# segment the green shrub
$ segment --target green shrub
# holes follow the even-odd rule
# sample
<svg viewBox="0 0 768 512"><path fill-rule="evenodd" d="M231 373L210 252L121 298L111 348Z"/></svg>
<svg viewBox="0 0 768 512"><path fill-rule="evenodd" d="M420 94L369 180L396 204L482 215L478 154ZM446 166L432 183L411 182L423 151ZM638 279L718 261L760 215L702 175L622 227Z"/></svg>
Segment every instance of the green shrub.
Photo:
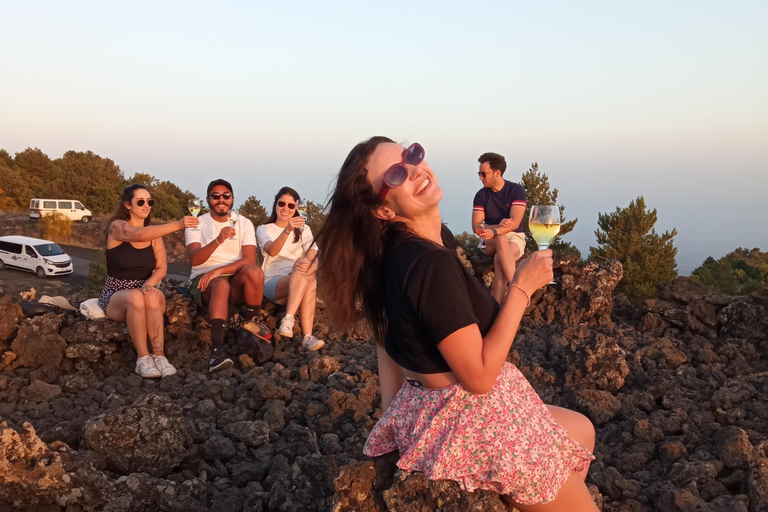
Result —
<svg viewBox="0 0 768 512"><path fill-rule="evenodd" d="M42 232L44 238L56 242L60 241L71 234L72 226L72 221L70 218L59 212L53 212L50 214L41 216L38 221L38 224Z"/></svg>

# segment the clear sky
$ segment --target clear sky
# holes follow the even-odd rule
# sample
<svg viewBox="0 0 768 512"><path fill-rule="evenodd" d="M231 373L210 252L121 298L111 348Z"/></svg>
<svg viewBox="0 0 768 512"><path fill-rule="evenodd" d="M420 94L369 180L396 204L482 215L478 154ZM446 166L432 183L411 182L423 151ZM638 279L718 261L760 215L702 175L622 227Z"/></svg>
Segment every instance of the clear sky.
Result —
<svg viewBox="0 0 768 512"><path fill-rule="evenodd" d="M332 179L352 145L373 135L386 135L404 143L421 142L445 192L441 212L454 232L469 230L472 197L479 187L476 157L489 150L505 154L509 165L505 177L515 182L534 160L559 191L568 218L580 218L569 238L585 255L594 238L598 213L625 206L640 194L658 213L657 232L677 227L678 267L685 276L708 255L719 257L738 247L768 247L768 1L622 2L244 2L23 2L2 0L0 40L0 147L12 153L36 146L54 159L68 150L91 151L116 161L127 177L142 171L202 195L210 178L230 178L240 201L253 194L268 208L279 186L291 185L310 200L324 201Z"/></svg>

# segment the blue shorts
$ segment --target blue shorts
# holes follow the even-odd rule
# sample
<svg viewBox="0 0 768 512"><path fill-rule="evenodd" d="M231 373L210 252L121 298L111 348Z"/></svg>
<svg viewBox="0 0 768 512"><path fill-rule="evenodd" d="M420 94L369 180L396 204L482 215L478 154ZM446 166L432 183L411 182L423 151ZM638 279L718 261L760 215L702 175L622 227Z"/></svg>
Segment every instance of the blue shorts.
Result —
<svg viewBox="0 0 768 512"><path fill-rule="evenodd" d="M264 297L268 300L277 304L283 304L277 300L276 295L276 287L280 279L286 276L274 276L265 280L264 287Z"/></svg>

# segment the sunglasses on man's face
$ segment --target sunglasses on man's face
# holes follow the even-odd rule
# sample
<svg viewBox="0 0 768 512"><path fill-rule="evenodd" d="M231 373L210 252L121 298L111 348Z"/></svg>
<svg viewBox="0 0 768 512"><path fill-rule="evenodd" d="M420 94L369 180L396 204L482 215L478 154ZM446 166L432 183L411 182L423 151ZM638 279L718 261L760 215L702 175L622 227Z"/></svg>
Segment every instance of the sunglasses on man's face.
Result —
<svg viewBox="0 0 768 512"><path fill-rule="evenodd" d="M287 203L283 201L278 201L277 203L278 207L282 208L286 207L291 210L293 210L296 206L296 204L294 203Z"/></svg>
<svg viewBox="0 0 768 512"><path fill-rule="evenodd" d="M227 192L221 194L217 192L213 192L215 193L211 193L209 197L213 199L215 201L217 201L222 198L225 200L230 200L233 196L231 193Z"/></svg>
<svg viewBox="0 0 768 512"><path fill-rule="evenodd" d="M153 207L155 203L154 199L149 199L145 201L145 199L140 199L136 201L136 205L139 207L143 207L146 201L146 203L149 207Z"/></svg>
<svg viewBox="0 0 768 512"><path fill-rule="evenodd" d="M408 176L408 172L404 164L408 164L414 166L419 164L423 161L425 154L423 147L419 143L414 143L403 151L401 162L393 165L384 173L382 185L378 193L379 200L383 201L388 191L401 185L405 182Z"/></svg>

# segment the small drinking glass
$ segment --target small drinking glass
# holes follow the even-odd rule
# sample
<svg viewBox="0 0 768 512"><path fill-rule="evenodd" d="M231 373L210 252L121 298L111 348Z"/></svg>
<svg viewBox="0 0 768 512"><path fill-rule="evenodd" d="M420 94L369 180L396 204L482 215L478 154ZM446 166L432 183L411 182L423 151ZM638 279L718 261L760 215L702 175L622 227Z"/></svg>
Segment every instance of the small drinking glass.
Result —
<svg viewBox="0 0 768 512"><path fill-rule="evenodd" d="M202 201L197 198L193 198L188 201L188 208L191 214L196 217L199 215L202 207Z"/></svg>
<svg viewBox="0 0 768 512"><path fill-rule="evenodd" d="M300 199L296 202L297 211L302 218L306 221L307 217L307 204L304 200Z"/></svg>

